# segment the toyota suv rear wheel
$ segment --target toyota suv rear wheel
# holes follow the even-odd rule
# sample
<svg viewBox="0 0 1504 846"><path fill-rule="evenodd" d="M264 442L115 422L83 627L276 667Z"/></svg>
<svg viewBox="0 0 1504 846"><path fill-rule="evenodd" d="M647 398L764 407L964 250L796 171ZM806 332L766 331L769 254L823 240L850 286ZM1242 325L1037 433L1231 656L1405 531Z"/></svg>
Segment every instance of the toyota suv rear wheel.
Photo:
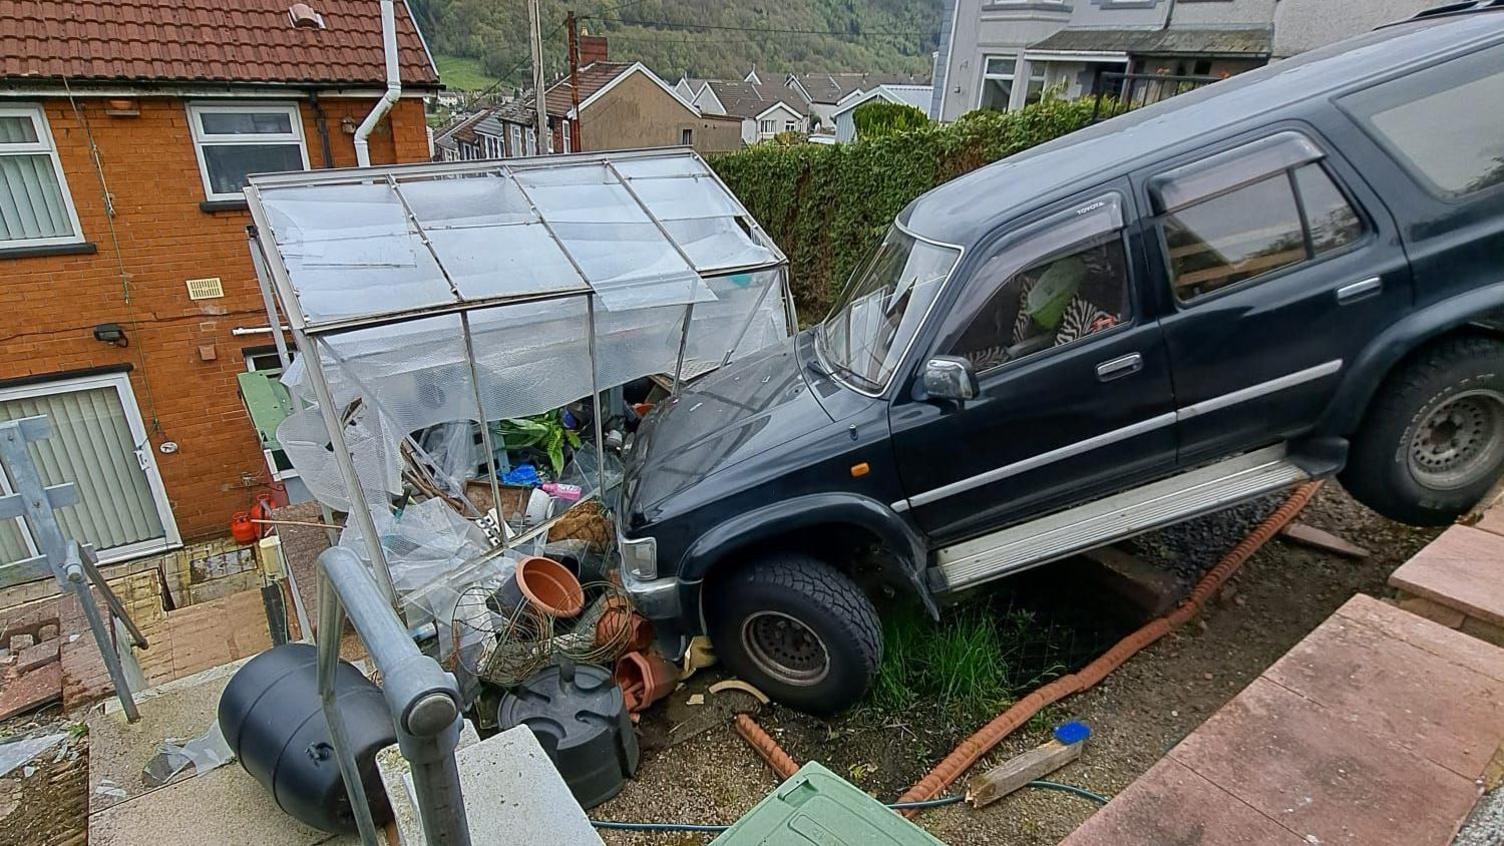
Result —
<svg viewBox="0 0 1504 846"><path fill-rule="evenodd" d="M1383 384L1353 442L1352 454L1340 480L1359 500L1389 518L1416 525L1446 525L1475 504L1504 471L1504 343L1481 337L1465 337L1444 342L1425 352Z"/></svg>
<svg viewBox="0 0 1504 846"><path fill-rule="evenodd" d="M881 629L876 610L858 586L830 565L804 555L787 553L767 557L740 569L718 584L710 604L708 624L717 653L729 668L779 702L809 713L828 714L842 710L862 698L876 674L881 657Z"/></svg>

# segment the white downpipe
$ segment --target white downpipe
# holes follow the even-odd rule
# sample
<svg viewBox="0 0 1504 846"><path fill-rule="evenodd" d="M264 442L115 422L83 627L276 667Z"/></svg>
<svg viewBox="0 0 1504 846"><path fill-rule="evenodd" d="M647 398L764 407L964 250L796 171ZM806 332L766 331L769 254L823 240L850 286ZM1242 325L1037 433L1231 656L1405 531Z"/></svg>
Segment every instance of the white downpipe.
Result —
<svg viewBox="0 0 1504 846"><path fill-rule="evenodd" d="M354 135L354 142L357 164L362 167L370 166L368 137L382 118L386 115L402 94L397 48L394 0L381 0L380 7L387 87L386 92L358 127Z"/></svg>

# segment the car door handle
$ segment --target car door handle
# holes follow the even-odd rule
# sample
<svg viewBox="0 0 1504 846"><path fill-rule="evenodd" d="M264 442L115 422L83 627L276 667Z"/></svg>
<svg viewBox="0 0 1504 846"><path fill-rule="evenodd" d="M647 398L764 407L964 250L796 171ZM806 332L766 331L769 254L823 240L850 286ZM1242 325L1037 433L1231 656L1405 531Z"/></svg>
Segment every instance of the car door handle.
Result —
<svg viewBox="0 0 1504 846"><path fill-rule="evenodd" d="M1143 360L1141 354L1135 352L1097 364L1096 371L1099 381L1108 381L1135 373L1143 368Z"/></svg>
<svg viewBox="0 0 1504 846"><path fill-rule="evenodd" d="M1382 278L1375 276L1360 281L1347 284L1337 289L1336 295L1337 301L1341 304L1350 303L1382 289Z"/></svg>

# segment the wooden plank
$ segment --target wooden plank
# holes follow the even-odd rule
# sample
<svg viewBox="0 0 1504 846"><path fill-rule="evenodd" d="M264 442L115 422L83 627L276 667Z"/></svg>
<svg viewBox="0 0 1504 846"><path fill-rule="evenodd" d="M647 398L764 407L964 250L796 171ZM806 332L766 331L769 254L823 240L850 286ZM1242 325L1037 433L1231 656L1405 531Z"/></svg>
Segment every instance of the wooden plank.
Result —
<svg viewBox="0 0 1504 846"><path fill-rule="evenodd" d="M1059 769L1080 756L1084 741L1067 745L1055 740L1051 741L1020 755L970 780L966 789L966 801L974 807L980 808L1001 799L1031 782Z"/></svg>
<svg viewBox="0 0 1504 846"><path fill-rule="evenodd" d="M1363 559L1370 557L1370 552L1335 535L1310 525L1298 522L1290 522L1281 532L1282 536L1292 541L1341 556L1356 559Z"/></svg>

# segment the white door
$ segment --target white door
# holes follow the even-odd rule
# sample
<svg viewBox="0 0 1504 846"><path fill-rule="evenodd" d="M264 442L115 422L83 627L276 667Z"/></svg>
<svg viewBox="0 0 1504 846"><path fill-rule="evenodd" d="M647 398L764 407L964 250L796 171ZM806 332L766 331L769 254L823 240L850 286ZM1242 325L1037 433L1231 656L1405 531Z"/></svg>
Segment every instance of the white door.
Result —
<svg viewBox="0 0 1504 846"><path fill-rule="evenodd" d="M79 503L56 511L64 536L92 545L102 561L118 561L175 547L181 543L127 375L108 374L0 390L0 421L45 414L52 423L52 436L27 445L45 486L72 481L78 489ZM22 560L39 552L22 518L0 521L0 564ZM10 481L0 466L0 490L10 492Z"/></svg>

